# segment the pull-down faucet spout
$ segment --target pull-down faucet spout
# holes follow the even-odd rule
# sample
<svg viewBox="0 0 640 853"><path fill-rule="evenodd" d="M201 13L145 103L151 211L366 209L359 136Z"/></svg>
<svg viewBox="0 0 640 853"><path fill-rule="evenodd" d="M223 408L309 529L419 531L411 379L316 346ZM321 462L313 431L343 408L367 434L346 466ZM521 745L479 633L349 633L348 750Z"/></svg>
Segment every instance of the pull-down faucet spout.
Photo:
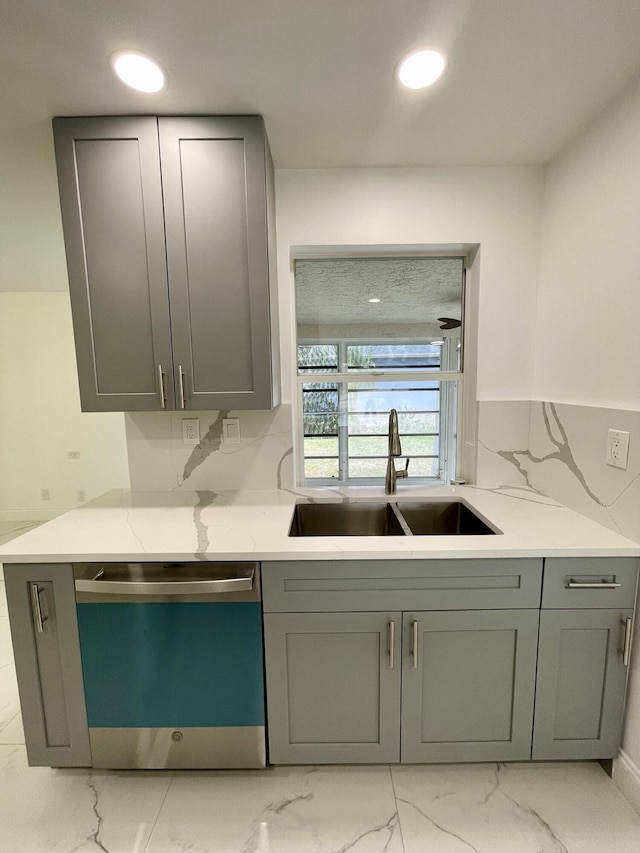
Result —
<svg viewBox="0 0 640 853"><path fill-rule="evenodd" d="M388 431L388 458L385 482L385 494L396 494L396 482L398 478L407 478L410 459L407 458L404 470L397 471L395 467L394 458L402 455L401 445L398 426L398 417L396 409L391 409L389 416Z"/></svg>

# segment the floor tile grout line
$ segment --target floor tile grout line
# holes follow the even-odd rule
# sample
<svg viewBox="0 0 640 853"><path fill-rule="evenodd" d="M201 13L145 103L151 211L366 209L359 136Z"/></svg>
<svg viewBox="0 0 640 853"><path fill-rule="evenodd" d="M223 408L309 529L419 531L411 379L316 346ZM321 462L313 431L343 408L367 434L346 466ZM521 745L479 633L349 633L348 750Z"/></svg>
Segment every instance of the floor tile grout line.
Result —
<svg viewBox="0 0 640 853"><path fill-rule="evenodd" d="M395 784L393 776L392 765L388 763L388 767L393 794L395 803L396 813L398 821L398 826L400 834L400 840L402 848L402 853L406 853L399 810L399 804L395 788Z"/></svg>
<svg viewBox="0 0 640 853"><path fill-rule="evenodd" d="M0 735L13 723L20 714L20 710L18 710L15 715L8 720L0 729ZM0 742L0 746L11 745L17 745L15 744L9 744ZM22 743L18 745L25 745Z"/></svg>
<svg viewBox="0 0 640 853"><path fill-rule="evenodd" d="M155 819L151 828L147 842L143 851L139 853L148 853L150 844L162 810L164 806L175 777L175 774L172 773L164 796Z"/></svg>

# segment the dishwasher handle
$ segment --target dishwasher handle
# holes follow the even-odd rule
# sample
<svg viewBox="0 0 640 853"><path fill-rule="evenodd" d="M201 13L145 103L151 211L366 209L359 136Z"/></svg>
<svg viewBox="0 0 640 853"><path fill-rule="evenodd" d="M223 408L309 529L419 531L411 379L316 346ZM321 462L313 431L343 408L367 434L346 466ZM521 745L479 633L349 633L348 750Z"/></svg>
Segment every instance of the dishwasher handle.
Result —
<svg viewBox="0 0 640 853"><path fill-rule="evenodd" d="M246 571L245 575L240 577L236 575L232 577L203 580L173 581L155 581L80 579L76 579L75 588L77 592L111 595L145 595L152 596L156 595L171 596L222 594L249 591L253 589L255 571L253 567Z"/></svg>

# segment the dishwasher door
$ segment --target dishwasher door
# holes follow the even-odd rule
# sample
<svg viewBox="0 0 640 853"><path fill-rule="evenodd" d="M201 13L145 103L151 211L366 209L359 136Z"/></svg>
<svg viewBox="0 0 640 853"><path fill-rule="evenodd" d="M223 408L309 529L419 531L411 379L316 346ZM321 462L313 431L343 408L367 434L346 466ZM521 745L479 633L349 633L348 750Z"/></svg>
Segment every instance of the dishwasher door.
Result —
<svg viewBox="0 0 640 853"><path fill-rule="evenodd" d="M75 584L85 695L93 766L101 768L253 768L266 766L265 711L259 563L205 563L79 564L74 567Z"/></svg>

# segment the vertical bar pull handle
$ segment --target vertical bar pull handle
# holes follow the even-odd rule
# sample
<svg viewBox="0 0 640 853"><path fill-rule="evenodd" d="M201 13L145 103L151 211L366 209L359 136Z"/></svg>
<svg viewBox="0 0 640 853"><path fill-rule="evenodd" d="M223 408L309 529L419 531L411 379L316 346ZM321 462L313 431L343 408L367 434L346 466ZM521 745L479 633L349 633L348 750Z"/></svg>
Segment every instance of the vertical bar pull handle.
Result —
<svg viewBox="0 0 640 853"><path fill-rule="evenodd" d="M413 619L412 626L412 643L411 647L412 665L414 669L418 668L418 621Z"/></svg>
<svg viewBox="0 0 640 853"><path fill-rule="evenodd" d="M185 409L186 407L185 391L184 380L184 373L181 365L178 365L178 373L179 395L179 404L181 409Z"/></svg>
<svg viewBox="0 0 640 853"><path fill-rule="evenodd" d="M395 647L395 623L392 619L388 623L388 643L389 665L389 669L394 669Z"/></svg>
<svg viewBox="0 0 640 853"><path fill-rule="evenodd" d="M157 364L158 389L160 400L160 405L161 409L165 409L166 403L165 391L164 384L164 373L162 369L162 364Z"/></svg>
<svg viewBox="0 0 640 853"><path fill-rule="evenodd" d="M42 615L38 584L36 583L31 583L30 586L31 590L32 606L36 630L40 634L44 632L44 621Z"/></svg>
<svg viewBox="0 0 640 853"><path fill-rule="evenodd" d="M632 618L621 618L620 623L624 629L623 646L618 648L618 652L622 655L624 666L628 666L630 658L632 630Z"/></svg>

